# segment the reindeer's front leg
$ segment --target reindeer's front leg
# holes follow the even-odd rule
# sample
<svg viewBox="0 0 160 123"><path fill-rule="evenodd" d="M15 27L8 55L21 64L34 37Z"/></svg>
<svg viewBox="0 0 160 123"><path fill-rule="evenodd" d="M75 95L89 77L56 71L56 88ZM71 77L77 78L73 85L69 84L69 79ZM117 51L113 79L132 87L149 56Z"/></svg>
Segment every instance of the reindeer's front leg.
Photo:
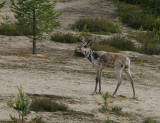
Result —
<svg viewBox="0 0 160 123"><path fill-rule="evenodd" d="M97 94L97 85L99 81L99 70L97 70L96 79L95 89L93 93L91 94L93 95Z"/></svg>
<svg viewBox="0 0 160 123"><path fill-rule="evenodd" d="M102 69L100 69L99 72L98 77L99 75L99 90L98 94L101 94L101 79Z"/></svg>
<svg viewBox="0 0 160 123"><path fill-rule="evenodd" d="M93 95L97 94L97 85L99 80L97 76L96 75L96 80L95 89L93 93L91 94Z"/></svg>

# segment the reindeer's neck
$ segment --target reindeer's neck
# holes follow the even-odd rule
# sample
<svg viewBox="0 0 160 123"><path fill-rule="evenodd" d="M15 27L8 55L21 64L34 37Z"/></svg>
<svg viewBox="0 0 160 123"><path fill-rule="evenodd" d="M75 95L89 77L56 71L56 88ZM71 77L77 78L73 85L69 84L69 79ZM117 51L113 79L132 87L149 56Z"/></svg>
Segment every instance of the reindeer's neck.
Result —
<svg viewBox="0 0 160 123"><path fill-rule="evenodd" d="M98 58L99 57L97 53L98 52L93 51L90 49L89 49L85 51L85 57L91 62L92 62Z"/></svg>

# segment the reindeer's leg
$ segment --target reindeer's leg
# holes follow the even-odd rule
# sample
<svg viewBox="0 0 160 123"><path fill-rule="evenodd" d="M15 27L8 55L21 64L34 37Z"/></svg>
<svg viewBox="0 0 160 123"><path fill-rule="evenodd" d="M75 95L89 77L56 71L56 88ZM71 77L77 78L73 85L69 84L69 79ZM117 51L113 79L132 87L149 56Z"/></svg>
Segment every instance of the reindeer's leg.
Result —
<svg viewBox="0 0 160 123"><path fill-rule="evenodd" d="M133 92L133 98L136 99L137 97L135 94L135 92L133 80L131 75L130 70L129 68L128 68L124 70L130 81L132 86Z"/></svg>
<svg viewBox="0 0 160 123"><path fill-rule="evenodd" d="M91 94L93 95L97 94L97 86L100 79L99 78L99 72L101 71L97 70L96 79L95 89L93 93Z"/></svg>
<svg viewBox="0 0 160 123"><path fill-rule="evenodd" d="M118 68L115 69L118 80L118 83L116 88L112 96L114 98L115 98L117 91L119 87L122 82L121 74L123 69L124 68L119 68L117 69Z"/></svg>
<svg viewBox="0 0 160 123"><path fill-rule="evenodd" d="M101 78L102 74L101 76L102 72L102 69L99 70L99 76L98 74L99 78L99 90L98 94L101 94Z"/></svg>

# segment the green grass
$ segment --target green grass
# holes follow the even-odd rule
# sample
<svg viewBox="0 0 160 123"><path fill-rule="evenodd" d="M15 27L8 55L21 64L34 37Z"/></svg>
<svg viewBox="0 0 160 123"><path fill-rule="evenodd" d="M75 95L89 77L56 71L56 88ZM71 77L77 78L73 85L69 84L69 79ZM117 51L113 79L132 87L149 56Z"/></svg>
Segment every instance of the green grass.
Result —
<svg viewBox="0 0 160 123"><path fill-rule="evenodd" d="M77 20L74 25L74 29L76 29L82 32L90 32L96 34L107 35L111 33L118 33L120 32L119 25L117 24L115 24L112 22L102 18L82 18L78 20Z"/></svg>
<svg viewBox="0 0 160 123"><path fill-rule="evenodd" d="M29 107L31 111L46 112L50 112L63 111L67 111L68 109L68 107L66 105L57 103L52 101L52 100L44 98L42 99L35 99L31 102L30 107Z"/></svg>
<svg viewBox="0 0 160 123"><path fill-rule="evenodd" d="M51 40L56 41L54 42L68 43L73 43L80 42L81 41L79 37L78 36L74 36L71 34L62 34L64 35L60 34L55 34L51 36Z"/></svg>
<svg viewBox="0 0 160 123"><path fill-rule="evenodd" d="M29 27L28 29L29 26L25 27L26 26L20 26L20 25L16 23L11 23L13 24L1 24L0 27L0 35L15 36L21 36L32 35L32 31Z"/></svg>

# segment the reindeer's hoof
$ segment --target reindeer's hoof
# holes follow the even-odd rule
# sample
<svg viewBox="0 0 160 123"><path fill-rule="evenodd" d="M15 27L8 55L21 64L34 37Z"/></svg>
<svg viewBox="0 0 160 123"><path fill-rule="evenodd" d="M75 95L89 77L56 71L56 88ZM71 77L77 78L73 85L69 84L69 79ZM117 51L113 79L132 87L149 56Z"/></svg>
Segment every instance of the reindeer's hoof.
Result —
<svg viewBox="0 0 160 123"><path fill-rule="evenodd" d="M98 94L101 94L101 91L99 91Z"/></svg>
<svg viewBox="0 0 160 123"><path fill-rule="evenodd" d="M117 96L113 95L112 94L112 98L115 98Z"/></svg>
<svg viewBox="0 0 160 123"><path fill-rule="evenodd" d="M97 94L98 93L94 91L92 94L93 95Z"/></svg>
<svg viewBox="0 0 160 123"><path fill-rule="evenodd" d="M135 99L138 99L138 96L135 95L131 98Z"/></svg>

